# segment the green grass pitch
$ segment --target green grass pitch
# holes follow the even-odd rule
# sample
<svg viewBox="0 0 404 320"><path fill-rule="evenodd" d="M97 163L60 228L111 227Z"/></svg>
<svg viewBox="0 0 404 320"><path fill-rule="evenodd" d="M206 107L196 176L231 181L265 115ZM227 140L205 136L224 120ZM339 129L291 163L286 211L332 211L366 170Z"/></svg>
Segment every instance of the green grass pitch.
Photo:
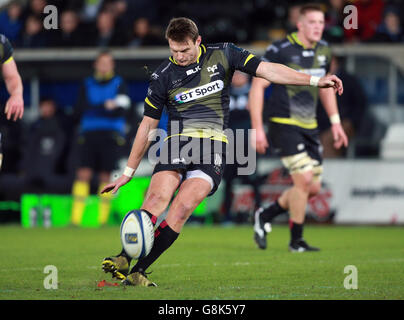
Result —
<svg viewBox="0 0 404 320"><path fill-rule="evenodd" d="M339 300L378 299L404 300L404 228L396 226L386 227L323 226L306 225L305 237L310 244L321 247L322 251L311 253L288 253L289 229L284 225L275 225L272 232L268 237L268 250L258 250L252 239L253 235L251 226L220 227L216 226L191 226L185 226L176 243L147 271L154 271L148 277L158 284L158 288L151 288L115 286L99 288L97 284L100 280L114 281L101 270L101 260L107 256L120 252L119 227L103 227L98 229L68 228L42 228L24 229L19 226L0 226L0 299L32 299L81 300L85 299L180 300L206 299L245 300L307 300L328 299ZM48 274L43 271L48 264L57 267L58 289L44 289L44 281ZM356 266L358 289L348 289L344 288L344 278L353 274L343 272L347 265Z"/></svg>

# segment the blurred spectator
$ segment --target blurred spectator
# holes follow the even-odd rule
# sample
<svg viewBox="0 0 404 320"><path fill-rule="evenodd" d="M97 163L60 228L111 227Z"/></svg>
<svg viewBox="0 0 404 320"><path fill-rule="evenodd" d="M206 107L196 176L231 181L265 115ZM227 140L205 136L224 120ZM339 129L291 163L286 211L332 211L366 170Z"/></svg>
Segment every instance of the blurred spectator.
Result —
<svg viewBox="0 0 404 320"><path fill-rule="evenodd" d="M374 35L378 26L379 26L382 21L382 16L384 5L384 0L358 0L353 4L356 6L358 14L358 28L356 29L353 28L349 29L345 28L345 39L349 42L358 42L367 41L371 39Z"/></svg>
<svg viewBox="0 0 404 320"><path fill-rule="evenodd" d="M337 95L337 100L342 126L349 140L352 141L352 138L358 134L367 110L367 100L365 92L357 78L346 71L344 67L344 59L333 56L330 66L329 72L338 76L342 81L344 85L344 91L343 95ZM320 132L320 140L323 147L323 154L324 158L333 158L346 156L346 148L335 149L333 146L333 135L331 131L329 119L325 112L323 107L320 105L317 109L317 115L318 125Z"/></svg>
<svg viewBox="0 0 404 320"><path fill-rule="evenodd" d="M64 159L63 151L66 141L66 137L64 132L60 125L56 111L57 107L54 101L50 99L42 99L39 105L39 118L27 129L21 126L14 128L15 131L2 131L9 135L6 143L13 143L15 149L18 148L18 154L13 155L10 149L7 153L7 163L11 162L13 166L12 170L7 164L0 176L0 189L7 199L20 199L21 194L26 193L68 193L72 183L72 179L67 172L63 172L61 163ZM19 123L13 123L12 126L16 126Z"/></svg>
<svg viewBox="0 0 404 320"><path fill-rule="evenodd" d="M102 7L102 11L107 11L113 14L114 18L117 19L124 15L127 9L127 2L124 0L104 0L103 3Z"/></svg>
<svg viewBox="0 0 404 320"><path fill-rule="evenodd" d="M55 47L79 47L84 45L84 41L83 32L80 28L79 22L80 23L78 15L75 11L71 10L65 10L60 16L60 21L59 28L53 32L52 42L51 40L50 46Z"/></svg>
<svg viewBox="0 0 404 320"><path fill-rule="evenodd" d="M29 0L28 6L26 6L23 13L23 17L24 21L30 16L34 15L42 21L46 15L43 12L46 5L48 5L48 1L46 0Z"/></svg>
<svg viewBox="0 0 404 320"><path fill-rule="evenodd" d="M230 109L228 125L233 132L234 139L236 136L236 129L242 129L243 131L244 144L239 141L233 140L228 143L234 143L234 164L227 164L225 170L223 177L225 182L224 201L223 205L224 215L224 223L226 224L234 222L246 222L246 219L240 216L235 215L236 213L232 212L234 180L240 178L242 183L252 185L255 199L255 205L259 207L261 203L257 180L255 175L241 176L238 175L238 169L244 166L237 163L237 159L236 154L242 154L246 157L249 143L248 129L251 129L250 118L248 108L248 96L250 88L250 81L248 75L239 71L235 71L232 80L232 85L230 91L230 102L229 107Z"/></svg>
<svg viewBox="0 0 404 320"><path fill-rule="evenodd" d="M402 28L402 22L401 24L399 13L397 9L393 7L388 7L385 12L382 24L378 27L375 36L370 40L373 42L391 42L395 43L404 42L404 34Z"/></svg>
<svg viewBox="0 0 404 320"><path fill-rule="evenodd" d="M16 42L16 47L29 48L39 48L44 47L48 44L47 37L43 29L43 25L41 19L34 15L30 15L25 22L25 26L23 32L20 37Z"/></svg>
<svg viewBox="0 0 404 320"><path fill-rule="evenodd" d="M294 4L288 7L288 14L286 24L285 30L286 28L286 33L291 33L295 31L297 31L297 29L296 25L300 15L300 11L301 5L299 4Z"/></svg>
<svg viewBox="0 0 404 320"><path fill-rule="evenodd" d="M39 118L31 126L28 133L24 153L22 168L23 175L25 180L24 185L25 192L36 192L51 193L58 192L60 193L69 192L70 179L66 175L62 175L61 168L62 155L65 147L66 139L65 133L61 126L57 113L57 107L55 101L51 99L46 98L41 100L39 107Z"/></svg>
<svg viewBox="0 0 404 320"><path fill-rule="evenodd" d="M126 11L124 16L127 25L133 24L133 21L141 17L147 18L151 24L158 24L165 25L166 21L168 21L171 17L170 13L165 11L161 11L164 4L171 4L166 2L157 0L135 0L137 1L126 0L127 6ZM168 15L169 18L164 18L164 14Z"/></svg>
<svg viewBox="0 0 404 320"><path fill-rule="evenodd" d="M116 28L114 15L110 12L106 11L99 12L96 22L96 27L94 43L95 47L101 47L105 48L107 47L122 46L126 44L126 38L125 33Z"/></svg>
<svg viewBox="0 0 404 320"><path fill-rule="evenodd" d="M5 35L9 40L13 45L18 37L23 26L22 17L22 12L23 8L21 4L17 1L13 1L9 3L9 4L6 10L3 10L0 14L0 33Z"/></svg>
<svg viewBox="0 0 404 320"><path fill-rule="evenodd" d="M324 35L324 39L331 43L342 43L344 40L344 32L343 25L344 15L343 11L346 4L347 6L347 0L329 0L329 7L326 12L325 18L326 18L325 24Z"/></svg>
<svg viewBox="0 0 404 320"><path fill-rule="evenodd" d="M133 33L130 37L128 46L132 47L149 46L154 46L163 45L165 42L163 36L159 35L159 30L155 30L151 28L149 21L147 18L142 17L137 19L133 23Z"/></svg>
<svg viewBox="0 0 404 320"><path fill-rule="evenodd" d="M91 184L94 175L98 174L98 182L99 192L110 180L110 174L114 170L121 155L125 141L125 115L131 104L127 92L125 83L121 77L115 74L115 63L111 53L103 52L98 55L94 63L94 75L86 78L83 83L79 95L77 105L75 110L76 118L80 121L78 143L78 155L79 161L76 172L76 177L72 190L73 197L72 218L72 224L80 225L85 206L86 197L90 194ZM108 193L100 196L99 216L101 225L107 221L110 209L110 203L112 195Z"/></svg>

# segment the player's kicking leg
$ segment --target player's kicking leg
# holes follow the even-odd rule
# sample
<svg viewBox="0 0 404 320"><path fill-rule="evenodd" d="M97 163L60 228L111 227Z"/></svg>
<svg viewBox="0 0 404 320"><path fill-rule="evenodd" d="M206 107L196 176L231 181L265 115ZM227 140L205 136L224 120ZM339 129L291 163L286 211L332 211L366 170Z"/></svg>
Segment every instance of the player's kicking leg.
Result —
<svg viewBox="0 0 404 320"><path fill-rule="evenodd" d="M167 207L174 193L180 184L181 176L176 171L161 171L153 175L146 195L144 204L142 208L149 216L152 220L153 225L156 225L157 217L161 215ZM121 251L118 255L105 258L102 263L102 268L104 272L112 274L112 277L121 280L125 280L128 274L131 260L122 247ZM159 228L164 225L164 221L160 224Z"/></svg>
<svg viewBox="0 0 404 320"><path fill-rule="evenodd" d="M155 237L155 241L152 250L146 257L139 259L123 283L128 285L157 286L147 278L145 273L148 267L158 259L174 242L177 238L183 226L195 209L201 202L208 195L212 188L211 184L205 180L200 178L192 178L184 181L181 185L178 192L171 205L166 218L164 226L160 229L161 223L157 231L159 232ZM147 208L147 202L143 205Z"/></svg>

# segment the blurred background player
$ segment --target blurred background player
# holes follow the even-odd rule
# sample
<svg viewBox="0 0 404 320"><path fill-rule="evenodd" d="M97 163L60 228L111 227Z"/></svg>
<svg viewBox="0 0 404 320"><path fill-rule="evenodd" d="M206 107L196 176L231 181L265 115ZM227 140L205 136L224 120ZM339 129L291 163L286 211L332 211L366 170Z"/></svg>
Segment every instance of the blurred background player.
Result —
<svg viewBox="0 0 404 320"><path fill-rule="evenodd" d="M21 78L18 71L17 66L13 58L13 49L8 39L2 34L0 34L0 58L2 75L5 82L6 88L10 96L7 101L5 107L4 112L6 116L7 120L15 121L22 118L24 112L23 89ZM0 134L0 170L2 163L3 159L3 155L1 145L1 131Z"/></svg>
<svg viewBox="0 0 404 320"><path fill-rule="evenodd" d="M78 143L78 150L79 162L75 180L72 190L73 197L72 220L73 225L80 225L87 197L90 193L90 186L94 171L98 173L99 191L106 184L110 182L110 173L114 170L120 155L120 151L124 144L125 111L130 108L131 102L126 92L126 86L123 79L115 73L115 64L112 55L107 52L101 52L94 62L94 75L85 79L80 91L74 117L80 120ZM101 196L99 212L100 223L104 224L108 218L111 196L105 193Z"/></svg>
<svg viewBox="0 0 404 320"><path fill-rule="evenodd" d="M317 99L319 97L332 123L332 131L335 149L348 144L346 135L341 125L334 91L328 88L322 89L311 87L297 87L274 84L269 104L269 139L274 153L280 156L283 164L290 172L293 182L293 186L283 192L279 198L267 208L259 208L254 215L254 239L260 249L267 249L266 233L270 231L270 223L276 215L289 211L290 215L289 223L291 235L289 246L289 251L316 251L320 249L308 245L303 238L303 227L308 199L317 194L321 188L322 163L321 146L318 134L316 116ZM329 70L331 53L327 43L321 40L324 27L324 12L315 5L305 5L301 7L297 28L299 30L288 35L287 38L276 42L269 46L263 60L284 64L301 72L323 77ZM253 78L249 99L250 111L253 128L257 130L256 135L256 148L259 153L264 154L268 146L262 118L264 98L264 90L271 84L264 79Z"/></svg>

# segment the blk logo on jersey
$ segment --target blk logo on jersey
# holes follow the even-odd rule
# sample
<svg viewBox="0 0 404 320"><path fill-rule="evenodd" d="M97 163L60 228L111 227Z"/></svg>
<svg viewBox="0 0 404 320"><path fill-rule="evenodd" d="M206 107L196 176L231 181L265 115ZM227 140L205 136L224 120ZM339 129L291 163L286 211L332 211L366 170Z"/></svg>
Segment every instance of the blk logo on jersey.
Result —
<svg viewBox="0 0 404 320"><path fill-rule="evenodd" d="M306 51L302 51L303 58L304 57L310 57L314 56L314 51L310 50L304 50Z"/></svg>
<svg viewBox="0 0 404 320"><path fill-rule="evenodd" d="M179 103L186 103L195 100L199 98L208 96L214 93L220 92L224 88L224 84L222 80L216 80L205 85L191 89L180 93L175 96L175 101Z"/></svg>
<svg viewBox="0 0 404 320"><path fill-rule="evenodd" d="M186 73L188 76L197 72L201 70L201 67L199 66L195 67L194 69L190 69L186 71Z"/></svg>

